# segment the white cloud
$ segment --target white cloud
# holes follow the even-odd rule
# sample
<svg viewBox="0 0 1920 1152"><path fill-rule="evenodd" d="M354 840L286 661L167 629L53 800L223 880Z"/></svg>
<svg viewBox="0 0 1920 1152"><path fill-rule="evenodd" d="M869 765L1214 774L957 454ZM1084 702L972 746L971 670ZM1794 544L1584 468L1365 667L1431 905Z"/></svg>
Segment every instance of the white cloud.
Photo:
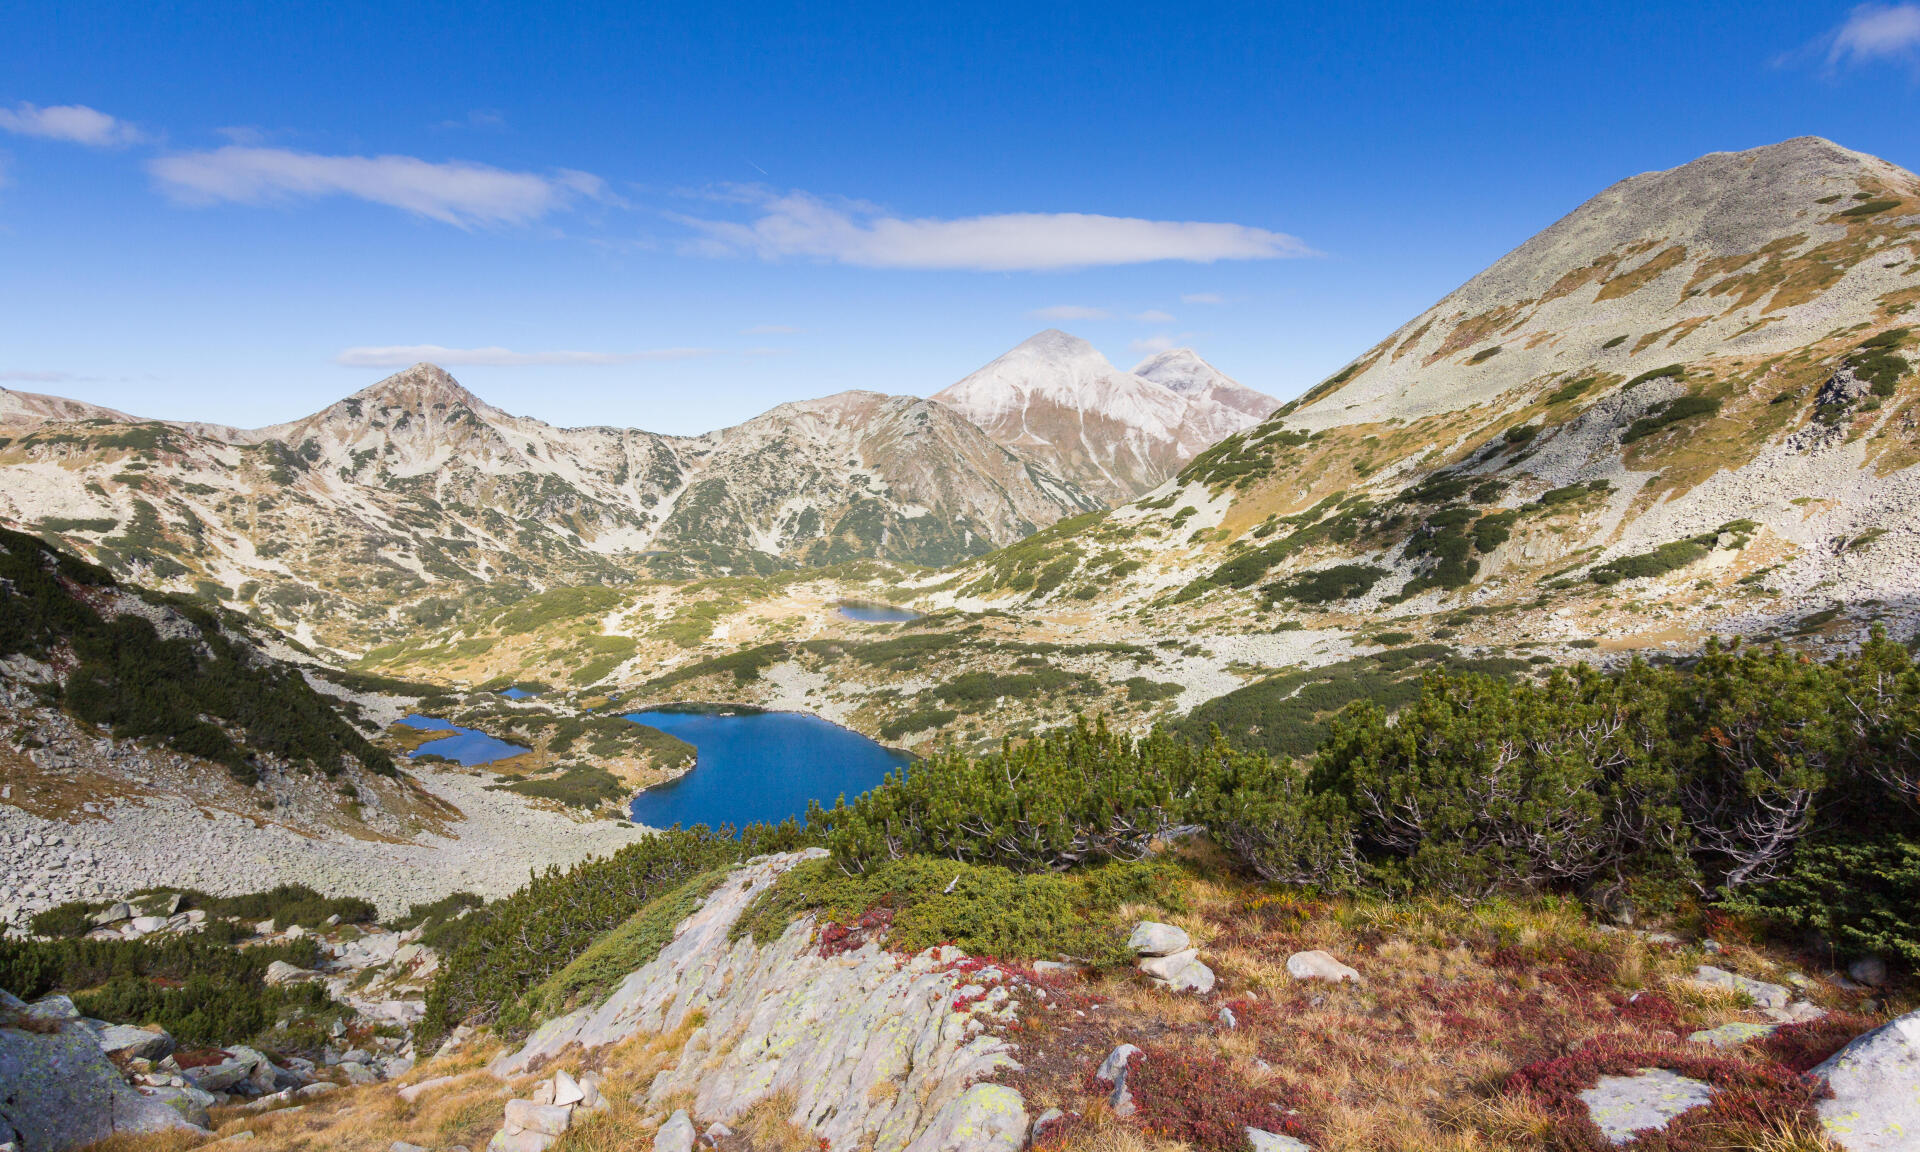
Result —
<svg viewBox="0 0 1920 1152"><path fill-rule="evenodd" d="M1912 59L1920 48L1920 4L1906 3L1887 5L1868 3L1855 7L1844 24L1833 34L1828 51L1827 64L1855 63L1887 58Z"/></svg>
<svg viewBox="0 0 1920 1152"><path fill-rule="evenodd" d="M1222 260L1287 258L1311 255L1311 250L1294 237L1260 228L1230 223L1162 221L1078 213L1017 213L949 219L905 219L887 215L873 205L822 199L800 191L783 195L755 197L760 215L746 223L681 216L676 219L701 234L686 250L699 255L751 254L770 261L794 256L865 267L1001 271L1062 269L1168 261L1210 263Z"/></svg>
<svg viewBox="0 0 1920 1152"><path fill-rule="evenodd" d="M1074 305L1054 305L1033 310L1028 314L1033 318L1056 321L1094 320L1107 318L1110 314L1106 309L1092 306Z"/></svg>
<svg viewBox="0 0 1920 1152"><path fill-rule="evenodd" d="M1216 293L1193 293L1181 295L1182 302L1193 305L1218 305L1224 303L1224 297Z"/></svg>
<svg viewBox="0 0 1920 1152"><path fill-rule="evenodd" d="M1131 350L1136 354L1143 356L1151 355L1167 351L1179 346L1174 337L1162 334L1131 341Z"/></svg>
<svg viewBox="0 0 1920 1152"><path fill-rule="evenodd" d="M648 361L684 359L712 354L711 350L700 348L667 348L625 353L612 353L564 350L547 352L518 352L500 347L486 347L462 349L431 345L407 346L362 346L343 349L334 359L344 366L373 368L406 367L426 360L444 367L459 366L512 367L527 366L596 366Z"/></svg>
<svg viewBox="0 0 1920 1152"><path fill-rule="evenodd" d="M83 105L40 106L23 102L11 108L0 108L0 129L13 134L71 142L93 147L120 147L140 141L142 135L133 126L110 115Z"/></svg>
<svg viewBox="0 0 1920 1152"><path fill-rule="evenodd" d="M510 171L468 161L431 162L408 156L328 156L281 149L232 145L213 150L164 156L149 163L150 171L165 193L185 203L241 202L258 203L289 197L346 196L384 205L464 228L476 225L526 224L567 206L578 198L603 199L608 195L603 181L587 173L563 170L550 175Z"/></svg>
<svg viewBox="0 0 1920 1152"><path fill-rule="evenodd" d="M1150 310L1137 314L1132 318L1139 322L1158 324L1171 323L1176 319L1172 315L1160 310Z"/></svg>
<svg viewBox="0 0 1920 1152"><path fill-rule="evenodd" d="M795 326L775 324L764 324L754 326L744 330L742 334L753 335L791 335L804 333L804 329Z"/></svg>

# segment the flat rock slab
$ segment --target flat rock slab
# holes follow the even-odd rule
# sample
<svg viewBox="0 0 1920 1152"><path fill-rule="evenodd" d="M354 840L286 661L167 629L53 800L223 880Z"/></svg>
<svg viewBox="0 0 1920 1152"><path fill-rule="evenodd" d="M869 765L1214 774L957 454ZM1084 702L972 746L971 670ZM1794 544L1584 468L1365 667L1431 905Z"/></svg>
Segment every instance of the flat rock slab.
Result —
<svg viewBox="0 0 1920 1152"><path fill-rule="evenodd" d="M1920 1146L1920 1013L1915 1011L1859 1036L1809 1074L1826 1082L1834 1095L1818 1103L1818 1113L1829 1137L1851 1152L1908 1152Z"/></svg>
<svg viewBox="0 0 1920 1152"><path fill-rule="evenodd" d="M1129 937L1128 945L1136 954L1144 956L1167 956L1190 948L1189 934L1177 926L1161 923L1144 921L1137 924Z"/></svg>
<svg viewBox="0 0 1920 1152"><path fill-rule="evenodd" d="M1298 980L1320 980L1337 983L1345 981L1358 982L1361 976L1355 969L1340 962L1325 951L1314 950L1295 953L1288 957L1286 967L1289 975Z"/></svg>
<svg viewBox="0 0 1920 1152"><path fill-rule="evenodd" d="M1713 1088L1704 1082L1680 1075L1669 1069L1644 1069L1632 1076L1609 1076L1601 1078L1595 1087L1581 1092L1579 1096L1595 1125L1612 1144L1624 1144L1633 1138L1634 1133L1644 1129L1663 1129L1676 1116L1710 1102Z"/></svg>
<svg viewBox="0 0 1920 1152"><path fill-rule="evenodd" d="M1756 980L1709 965L1700 965L1691 981L1700 987L1746 994L1757 1008L1785 1008L1791 997L1790 990L1781 985Z"/></svg>
<svg viewBox="0 0 1920 1152"><path fill-rule="evenodd" d="M1732 1022L1707 1030L1697 1031L1686 1037L1690 1043L1704 1044L1719 1048L1734 1048L1751 1041L1762 1039L1771 1034L1780 1025L1740 1022Z"/></svg>

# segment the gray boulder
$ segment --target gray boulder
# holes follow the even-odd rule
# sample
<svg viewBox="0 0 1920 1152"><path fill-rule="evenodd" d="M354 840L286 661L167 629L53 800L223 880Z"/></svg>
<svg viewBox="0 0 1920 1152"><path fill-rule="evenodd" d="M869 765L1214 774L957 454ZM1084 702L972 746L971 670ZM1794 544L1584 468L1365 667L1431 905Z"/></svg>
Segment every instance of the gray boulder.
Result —
<svg viewBox="0 0 1920 1152"><path fill-rule="evenodd" d="M1176 926L1157 922L1139 922L1133 930L1128 941L1128 947L1138 955L1147 956L1167 956L1190 948L1190 938L1184 930Z"/></svg>
<svg viewBox="0 0 1920 1152"><path fill-rule="evenodd" d="M1710 1101L1713 1089L1710 1085L1665 1069L1642 1069L1633 1076L1603 1076L1594 1087L1578 1094L1594 1124L1612 1144L1624 1144L1631 1140L1635 1132L1645 1129L1664 1129L1672 1118Z"/></svg>
<svg viewBox="0 0 1920 1152"><path fill-rule="evenodd" d="M111 1056L160 1060L173 1052L176 1046L174 1039L165 1030L140 1028L127 1025L109 1025L99 1032L99 1043L102 1051Z"/></svg>
<svg viewBox="0 0 1920 1152"><path fill-rule="evenodd" d="M1198 960L1197 950L1187 949L1167 956L1153 957L1140 961L1138 966L1141 971L1177 991L1192 990L1203 994L1211 990L1215 981L1214 974L1208 966Z"/></svg>
<svg viewBox="0 0 1920 1152"><path fill-rule="evenodd" d="M1920 1012L1912 1012L1858 1037L1809 1073L1830 1087L1833 1096L1818 1103L1818 1112L1829 1137L1851 1152L1900 1152L1913 1149L1920 1138Z"/></svg>
<svg viewBox="0 0 1920 1152"><path fill-rule="evenodd" d="M27 1014L19 1001L0 992L0 1127L11 1127L21 1152L54 1152L99 1141L119 1133L145 1133L198 1127L165 1101L144 1096L128 1085L107 1059L92 1031L76 1019L58 1022L53 1031L5 1026L8 1018Z"/></svg>
<svg viewBox="0 0 1920 1152"><path fill-rule="evenodd" d="M693 1123L684 1110L676 1110L666 1123L658 1130L653 1143L654 1152L692 1152L696 1136Z"/></svg>
<svg viewBox="0 0 1920 1152"><path fill-rule="evenodd" d="M143 1092L149 1099L159 1101L175 1111L192 1126L203 1128L212 1128L208 1109L217 1101L213 1095L188 1085L183 1087L167 1085L147 1089Z"/></svg>
<svg viewBox="0 0 1920 1152"><path fill-rule="evenodd" d="M1879 957L1870 955L1855 959L1848 967L1848 976L1860 984L1870 987L1880 987L1888 982L1888 972L1886 962Z"/></svg>
<svg viewBox="0 0 1920 1152"><path fill-rule="evenodd" d="M1732 1022L1707 1030L1697 1031L1687 1036L1688 1042L1708 1045L1719 1048L1735 1048L1750 1041L1763 1039L1777 1029L1780 1025L1739 1022Z"/></svg>
<svg viewBox="0 0 1920 1152"><path fill-rule="evenodd" d="M1253 1152L1309 1152L1309 1146L1295 1137L1254 1128L1249 1126L1245 1130Z"/></svg>

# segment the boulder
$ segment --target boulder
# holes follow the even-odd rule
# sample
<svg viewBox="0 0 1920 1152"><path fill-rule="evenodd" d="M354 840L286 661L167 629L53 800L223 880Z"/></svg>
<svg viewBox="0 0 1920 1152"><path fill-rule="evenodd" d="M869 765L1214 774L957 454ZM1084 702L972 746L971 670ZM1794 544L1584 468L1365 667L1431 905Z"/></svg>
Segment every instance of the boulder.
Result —
<svg viewBox="0 0 1920 1152"><path fill-rule="evenodd" d="M452 1083L457 1078L453 1076L438 1076L399 1089L397 1094L406 1102L410 1104L415 1103L424 1094Z"/></svg>
<svg viewBox="0 0 1920 1152"><path fill-rule="evenodd" d="M131 919L134 915L132 907L125 901L114 903L104 910L91 918L91 923L100 927L105 927Z"/></svg>
<svg viewBox="0 0 1920 1152"><path fill-rule="evenodd" d="M397 1140L390 1144L388 1152L430 1152L429 1148Z"/></svg>
<svg viewBox="0 0 1920 1152"><path fill-rule="evenodd" d="M1913 1149L1916 1133L1920 1133L1920 1013L1914 1011L1857 1037L1808 1075L1826 1083L1833 1096L1818 1103L1818 1113L1829 1137L1851 1152L1893 1152Z"/></svg>
<svg viewBox="0 0 1920 1152"><path fill-rule="evenodd" d="M1340 962L1324 951L1313 950L1291 954L1286 961L1286 968L1290 976L1298 980L1318 980L1337 983L1347 981L1360 982L1360 974L1354 969Z"/></svg>
<svg viewBox="0 0 1920 1152"><path fill-rule="evenodd" d="M1131 1044L1121 1044L1113 1050L1096 1071L1096 1078L1107 1083L1118 1083L1123 1076L1131 1058L1141 1053L1141 1049Z"/></svg>
<svg viewBox="0 0 1920 1152"><path fill-rule="evenodd" d="M1785 1008L1791 997L1790 991L1784 986L1756 980L1709 965L1700 965L1691 981L1697 987L1709 990L1737 992L1747 995L1757 1008Z"/></svg>
<svg viewBox="0 0 1920 1152"><path fill-rule="evenodd" d="M76 1021L80 1019L80 1013L69 997L57 994L47 996L30 1005L22 1006L19 1010L36 1020L53 1022Z"/></svg>
<svg viewBox="0 0 1920 1152"><path fill-rule="evenodd" d="M1880 957L1868 955L1855 960L1848 965L1848 976L1857 983L1870 987L1884 986L1888 979L1887 965Z"/></svg>
<svg viewBox="0 0 1920 1152"><path fill-rule="evenodd" d="M1197 961L1198 951L1190 948L1169 955L1152 957L1139 961L1138 966L1139 970L1158 980L1171 982L1178 972Z"/></svg>
<svg viewBox="0 0 1920 1152"><path fill-rule="evenodd" d="M1252 1152L1310 1152L1309 1145L1294 1137L1255 1128L1250 1126L1245 1129Z"/></svg>
<svg viewBox="0 0 1920 1152"><path fill-rule="evenodd" d="M1605 1076L1592 1088L1581 1092L1579 1096L1595 1125L1612 1144L1626 1144L1641 1129L1664 1129L1672 1118L1711 1101L1712 1085L1665 1069L1642 1069L1632 1076Z"/></svg>
<svg viewBox="0 0 1920 1152"><path fill-rule="evenodd" d="M200 1128L190 1122L185 1109L172 1106L169 1101L143 1095L128 1085L104 1054L93 1031L77 1019L59 1021L50 1032L0 1026L0 1109L14 1131L14 1142L25 1150L62 1149L88 1144L116 1135ZM0 992L0 1009L20 1013L27 1006Z"/></svg>
<svg viewBox="0 0 1920 1152"><path fill-rule="evenodd" d="M168 927L168 918L164 916L143 916L134 916L130 922L130 929L135 933L143 936L163 930Z"/></svg>
<svg viewBox="0 0 1920 1152"><path fill-rule="evenodd" d="M538 1104L528 1100L510 1100L505 1107L506 1128L537 1132L556 1137L565 1133L570 1124L571 1114L570 1107L555 1104Z"/></svg>
<svg viewBox="0 0 1920 1152"><path fill-rule="evenodd" d="M1144 956L1167 956L1189 948L1190 938L1184 930L1176 926L1162 923L1144 921L1137 924L1129 938L1127 946L1137 954Z"/></svg>
<svg viewBox="0 0 1920 1152"><path fill-rule="evenodd" d="M696 1135L694 1126L684 1109L676 1110L668 1120L658 1131L653 1142L654 1152L692 1152Z"/></svg>
<svg viewBox="0 0 1920 1152"><path fill-rule="evenodd" d="M213 1095L199 1090L190 1085L184 1086L165 1085L141 1090L144 1096L160 1102L173 1109L190 1125L201 1128L212 1128L208 1109L217 1101Z"/></svg>
<svg viewBox="0 0 1920 1152"><path fill-rule="evenodd" d="M993 1084L974 1084L939 1110L927 1126L907 1147L906 1152L1017 1152L1024 1147L1029 1129L1029 1118L1020 1093L1011 1087Z"/></svg>
<svg viewBox="0 0 1920 1152"><path fill-rule="evenodd" d="M554 1079L554 1089L552 1103L561 1106L569 1106L580 1102L585 1098L580 1086L566 1070L557 1070Z"/></svg>
<svg viewBox="0 0 1920 1152"><path fill-rule="evenodd" d="M157 1028L140 1028L127 1025L109 1025L98 1033L101 1050L111 1056L159 1060L172 1053L176 1047L174 1039L164 1030Z"/></svg>
<svg viewBox="0 0 1920 1152"><path fill-rule="evenodd" d="M281 960L275 960L270 964L264 977L266 984L277 985L297 981L313 975L311 971Z"/></svg>

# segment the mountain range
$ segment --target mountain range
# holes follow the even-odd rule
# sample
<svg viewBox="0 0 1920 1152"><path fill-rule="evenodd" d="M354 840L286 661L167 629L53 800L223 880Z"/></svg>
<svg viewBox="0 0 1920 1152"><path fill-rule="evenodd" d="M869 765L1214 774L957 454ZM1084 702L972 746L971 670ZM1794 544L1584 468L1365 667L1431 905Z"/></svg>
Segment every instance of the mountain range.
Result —
<svg viewBox="0 0 1920 1152"><path fill-rule="evenodd" d="M1100 409L1115 386L1134 396L1135 407L1044 451L939 401L859 391L783 405L740 425L689 438L607 427L561 429L488 406L436 365L417 364L303 419L256 430L143 419L79 401L0 390L0 518L52 536L126 575L253 607L303 635L364 633L417 618L398 609L501 585L537 587L827 565L869 558L938 567L1009 544L1059 520L1138 493L1249 417L1224 402L1271 407L1191 354L1165 361L1167 384L1116 372L1083 341L1048 332L1010 353L1029 367L1024 383L1048 380L1046 417ZM1081 487L1072 476L1106 477L1123 458L1128 484ZM985 399L988 391L976 373L966 394ZM1004 408L1019 407L1026 396L1010 387Z"/></svg>

